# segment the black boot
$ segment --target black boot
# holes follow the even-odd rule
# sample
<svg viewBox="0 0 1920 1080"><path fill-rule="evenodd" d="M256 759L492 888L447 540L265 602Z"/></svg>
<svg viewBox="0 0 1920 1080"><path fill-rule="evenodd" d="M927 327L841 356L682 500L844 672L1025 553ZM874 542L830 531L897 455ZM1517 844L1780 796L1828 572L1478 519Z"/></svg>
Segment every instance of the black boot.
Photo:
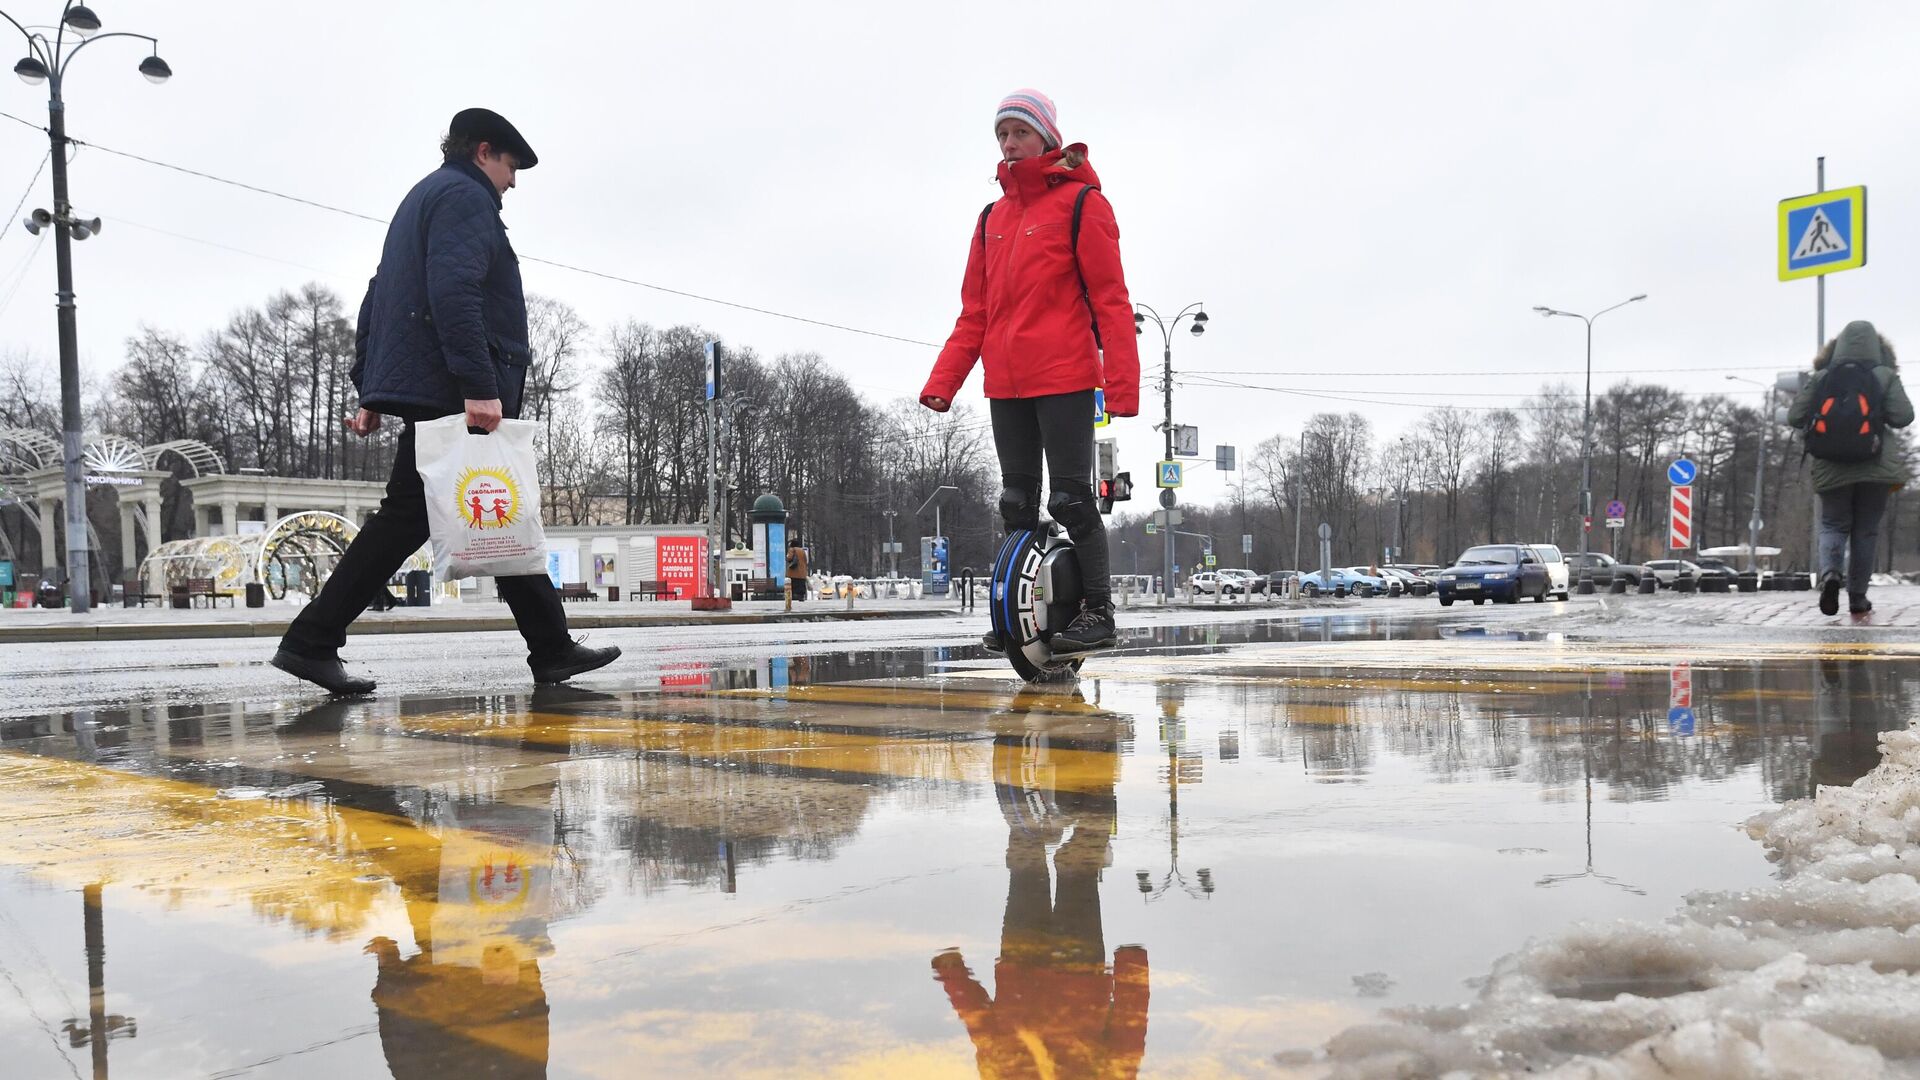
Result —
<svg viewBox="0 0 1920 1080"><path fill-rule="evenodd" d="M1117 644L1117 635L1111 602L1102 602L1098 604L1084 603L1081 610L1064 630L1054 635L1049 644L1055 653L1075 653L1113 647Z"/></svg>
<svg viewBox="0 0 1920 1080"><path fill-rule="evenodd" d="M370 694L377 688L373 680L351 676L345 670L337 656L322 658L309 657L280 647L269 662L272 666L297 677L316 684L333 694L341 696Z"/></svg>
<svg viewBox="0 0 1920 1080"><path fill-rule="evenodd" d="M621 651L616 645L600 648L590 648L575 640L567 651L555 657L542 660L529 659L529 664L536 683L560 683L578 675L606 666L621 655Z"/></svg>
<svg viewBox="0 0 1920 1080"><path fill-rule="evenodd" d="M1838 612L1839 596L1842 586L1842 579L1838 573L1829 572L1821 578L1820 587L1819 609L1824 616L1835 616Z"/></svg>
<svg viewBox="0 0 1920 1080"><path fill-rule="evenodd" d="M1005 651L1003 641L998 633L990 630L987 634L983 635L981 642L982 648L989 652L999 654Z"/></svg>
<svg viewBox="0 0 1920 1080"><path fill-rule="evenodd" d="M1855 615L1865 614L1871 612L1873 606L1865 593L1849 593L1849 613Z"/></svg>

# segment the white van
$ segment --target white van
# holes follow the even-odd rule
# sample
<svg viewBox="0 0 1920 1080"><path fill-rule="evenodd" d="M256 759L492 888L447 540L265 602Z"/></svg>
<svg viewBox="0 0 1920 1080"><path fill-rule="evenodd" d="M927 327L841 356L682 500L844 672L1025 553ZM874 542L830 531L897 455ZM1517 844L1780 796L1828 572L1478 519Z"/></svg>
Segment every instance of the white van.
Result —
<svg viewBox="0 0 1920 1080"><path fill-rule="evenodd" d="M1569 565L1560 549L1550 544L1529 545L1529 549L1545 564L1549 573L1549 595L1555 599L1565 601L1570 599L1571 574Z"/></svg>

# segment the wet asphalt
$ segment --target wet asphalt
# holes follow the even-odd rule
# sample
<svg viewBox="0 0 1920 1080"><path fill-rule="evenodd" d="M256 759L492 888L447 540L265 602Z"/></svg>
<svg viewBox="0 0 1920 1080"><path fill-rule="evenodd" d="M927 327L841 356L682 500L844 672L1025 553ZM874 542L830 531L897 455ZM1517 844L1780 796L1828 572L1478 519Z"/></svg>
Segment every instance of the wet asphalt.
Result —
<svg viewBox="0 0 1920 1080"><path fill-rule="evenodd" d="M1893 642L1589 642L1498 612L1415 619L1352 611L1306 618L1145 625L1073 682L1030 687L967 642L974 623L949 619L870 625L600 632L629 656L577 686L532 690L507 635L429 635L353 643L347 655L384 683L371 698L329 702L264 666L266 646L250 641L10 647L0 747L0 1053L28 1076L1134 1075L1261 1073L1277 1051L1316 1044L1388 1007L1463 1002L1474 975L1527 938L1584 919L1661 918L1687 891L1762 883L1772 869L1737 825L1753 812L1871 770L1879 731L1910 724L1920 686L1920 651Z"/></svg>

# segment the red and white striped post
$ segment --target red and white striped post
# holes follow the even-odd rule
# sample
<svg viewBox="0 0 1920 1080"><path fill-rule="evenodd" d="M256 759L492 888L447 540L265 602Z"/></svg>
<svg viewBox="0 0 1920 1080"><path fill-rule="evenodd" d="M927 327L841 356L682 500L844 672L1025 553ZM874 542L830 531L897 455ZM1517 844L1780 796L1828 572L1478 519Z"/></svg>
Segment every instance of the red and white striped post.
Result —
<svg viewBox="0 0 1920 1080"><path fill-rule="evenodd" d="M1676 551L1685 550L1692 546L1692 485L1676 485L1671 487L1670 510L1670 549Z"/></svg>

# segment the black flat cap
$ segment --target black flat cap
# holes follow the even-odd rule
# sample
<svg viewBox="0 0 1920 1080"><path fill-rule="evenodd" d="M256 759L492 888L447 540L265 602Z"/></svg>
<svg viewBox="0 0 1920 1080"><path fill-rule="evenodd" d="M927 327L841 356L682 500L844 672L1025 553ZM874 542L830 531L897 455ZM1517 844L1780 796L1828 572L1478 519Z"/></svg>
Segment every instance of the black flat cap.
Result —
<svg viewBox="0 0 1920 1080"><path fill-rule="evenodd" d="M485 108L469 108L456 113L449 125L450 135L464 136L476 142L487 142L497 150L512 152L520 169L529 169L538 164L538 157L514 126L499 114Z"/></svg>

